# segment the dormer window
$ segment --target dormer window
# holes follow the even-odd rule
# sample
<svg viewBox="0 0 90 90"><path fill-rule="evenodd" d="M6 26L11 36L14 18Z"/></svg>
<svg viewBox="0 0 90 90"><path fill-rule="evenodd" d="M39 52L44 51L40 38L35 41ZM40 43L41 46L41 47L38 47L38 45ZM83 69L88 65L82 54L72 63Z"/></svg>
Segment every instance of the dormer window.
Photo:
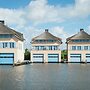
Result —
<svg viewBox="0 0 90 90"><path fill-rule="evenodd" d="M0 38L12 38L14 36L11 34L0 34Z"/></svg>
<svg viewBox="0 0 90 90"><path fill-rule="evenodd" d="M90 42L90 40L88 39L75 39L77 40L72 40L72 42Z"/></svg>
<svg viewBox="0 0 90 90"><path fill-rule="evenodd" d="M48 42L56 42L56 40L50 40L52 39L48 40L37 40L35 41L41 43Z"/></svg>

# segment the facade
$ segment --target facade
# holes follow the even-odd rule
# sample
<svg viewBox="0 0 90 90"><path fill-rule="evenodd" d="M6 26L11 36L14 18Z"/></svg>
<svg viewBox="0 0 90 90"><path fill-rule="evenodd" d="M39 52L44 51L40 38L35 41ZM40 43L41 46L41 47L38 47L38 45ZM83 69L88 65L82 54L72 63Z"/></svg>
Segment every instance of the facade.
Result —
<svg viewBox="0 0 90 90"><path fill-rule="evenodd" d="M90 35L87 33L82 29L79 30L81 31L76 34L68 38L67 37L66 43L67 43L68 57L68 62L90 62Z"/></svg>
<svg viewBox="0 0 90 90"><path fill-rule="evenodd" d="M18 62L22 62L24 60L24 56L23 41L24 41L23 34L20 33L10 28L5 25L4 26L4 21L2 22L0 22L0 64L13 64Z"/></svg>
<svg viewBox="0 0 90 90"><path fill-rule="evenodd" d="M61 53L60 46L62 43L61 39L55 36L48 32L48 29L46 29L45 32L36 37L33 38L31 42L32 46L31 55L31 62L45 62L43 63L48 62L61 62Z"/></svg>

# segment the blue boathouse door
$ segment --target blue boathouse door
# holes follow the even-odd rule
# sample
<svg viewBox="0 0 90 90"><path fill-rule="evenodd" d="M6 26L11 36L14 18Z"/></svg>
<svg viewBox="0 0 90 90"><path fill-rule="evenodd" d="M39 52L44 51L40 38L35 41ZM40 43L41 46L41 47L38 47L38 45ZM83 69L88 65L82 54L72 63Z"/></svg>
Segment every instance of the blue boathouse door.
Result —
<svg viewBox="0 0 90 90"><path fill-rule="evenodd" d="M0 64L13 64L14 60L14 54L12 53L0 53Z"/></svg>
<svg viewBox="0 0 90 90"><path fill-rule="evenodd" d="M44 54L33 54L33 62L38 62L36 63L44 62Z"/></svg>
<svg viewBox="0 0 90 90"><path fill-rule="evenodd" d="M59 54L48 54L48 62L59 62Z"/></svg>
<svg viewBox="0 0 90 90"><path fill-rule="evenodd" d="M70 62L81 62L81 54L70 54Z"/></svg>

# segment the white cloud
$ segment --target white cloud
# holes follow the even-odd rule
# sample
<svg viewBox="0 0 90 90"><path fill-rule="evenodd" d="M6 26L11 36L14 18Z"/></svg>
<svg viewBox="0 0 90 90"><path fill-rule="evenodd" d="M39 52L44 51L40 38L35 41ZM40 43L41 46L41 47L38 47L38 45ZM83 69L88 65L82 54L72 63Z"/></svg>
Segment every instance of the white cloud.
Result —
<svg viewBox="0 0 90 90"><path fill-rule="evenodd" d="M0 8L0 19L4 19L8 24L17 24L24 25L29 22L31 21L33 25L34 23L38 24L48 22L61 22L69 18L73 18L71 17L75 18L84 16L88 17L86 16L90 15L90 9L89 11L90 5L90 0L75 0L75 4L73 5L68 5L65 7L50 5L48 4L48 0L32 0L29 4L29 5L24 8L18 9L8 9Z"/></svg>
<svg viewBox="0 0 90 90"><path fill-rule="evenodd" d="M53 27L50 29L53 35L54 34L56 36L60 37L62 40L63 44L61 45L61 49L66 49L66 43L65 45L66 39L69 35L65 32L64 27L56 26L54 27Z"/></svg>
<svg viewBox="0 0 90 90"><path fill-rule="evenodd" d="M25 47L30 49L31 47L31 43L30 43L32 38L33 38L42 33L44 30L36 28L37 27L27 26L29 27L25 27L23 33L24 33L25 41Z"/></svg>
<svg viewBox="0 0 90 90"><path fill-rule="evenodd" d="M27 14L28 19L29 19L36 24L39 23L52 22L59 21L59 22L63 21L62 18L58 17L59 13L58 15L58 11L56 7L52 5L48 5L48 4L47 0L37 0L33 1L29 4L27 8L26 8L28 12L28 16Z"/></svg>
<svg viewBox="0 0 90 90"><path fill-rule="evenodd" d="M24 33L25 37L25 40L26 38L27 42L30 42L31 38L39 34L39 32L43 31L44 30L38 28L38 25L43 24L41 23L45 24L49 22L49 23L52 22L50 23L54 22L53 23L59 22L63 22L68 19L77 18L87 18L90 14L90 0L75 0L75 4L73 5L68 5L64 7L51 5L48 4L48 0L32 0L29 4L29 5L24 8L16 9L12 9L0 8L0 19L3 20L1 19L5 20L6 24L13 28L14 28L19 31ZM65 41L65 39L68 35L65 32L64 27L54 26L51 27L53 28L50 28L54 35L56 35L60 37ZM30 22L30 26L29 24Z"/></svg>
<svg viewBox="0 0 90 90"><path fill-rule="evenodd" d="M3 20L1 19L5 20L6 23L11 24L18 24L16 25L20 24L18 25L24 25L26 22L25 18L23 18L24 14L24 11L22 10L16 9L18 10L12 9L6 9L0 8L0 19Z"/></svg>
<svg viewBox="0 0 90 90"><path fill-rule="evenodd" d="M50 5L49 5L47 0L33 0L35 1L31 1L31 2L26 9L28 9L28 18L33 22L37 24L38 23L53 22L61 22L67 20L65 19L75 18L88 17L86 16L90 15L90 10L89 12L90 4L90 0L75 0L75 4L73 5L68 5L65 7Z"/></svg>
<svg viewBox="0 0 90 90"><path fill-rule="evenodd" d="M90 32L90 24L89 27L88 25L86 29L89 34Z"/></svg>
<svg viewBox="0 0 90 90"><path fill-rule="evenodd" d="M75 17L80 17L78 18L83 17L88 17L86 16L90 15L90 9L89 11L90 5L90 0L74 0L76 1L74 6L73 7L73 8L70 12L70 16Z"/></svg>

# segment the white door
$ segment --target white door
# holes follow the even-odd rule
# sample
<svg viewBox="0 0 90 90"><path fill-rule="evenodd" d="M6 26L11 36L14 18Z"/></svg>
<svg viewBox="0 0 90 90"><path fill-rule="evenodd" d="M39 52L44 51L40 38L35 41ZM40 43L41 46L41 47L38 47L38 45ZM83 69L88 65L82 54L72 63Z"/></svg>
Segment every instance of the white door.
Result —
<svg viewBox="0 0 90 90"><path fill-rule="evenodd" d="M13 64L14 60L14 54L12 53L0 53L0 64Z"/></svg>
<svg viewBox="0 0 90 90"><path fill-rule="evenodd" d="M48 62L59 62L59 54L48 54Z"/></svg>
<svg viewBox="0 0 90 90"><path fill-rule="evenodd" d="M42 54L33 54L33 62L44 62L44 55Z"/></svg>
<svg viewBox="0 0 90 90"><path fill-rule="evenodd" d="M73 62L81 62L81 54L70 54L70 60L68 61Z"/></svg>

